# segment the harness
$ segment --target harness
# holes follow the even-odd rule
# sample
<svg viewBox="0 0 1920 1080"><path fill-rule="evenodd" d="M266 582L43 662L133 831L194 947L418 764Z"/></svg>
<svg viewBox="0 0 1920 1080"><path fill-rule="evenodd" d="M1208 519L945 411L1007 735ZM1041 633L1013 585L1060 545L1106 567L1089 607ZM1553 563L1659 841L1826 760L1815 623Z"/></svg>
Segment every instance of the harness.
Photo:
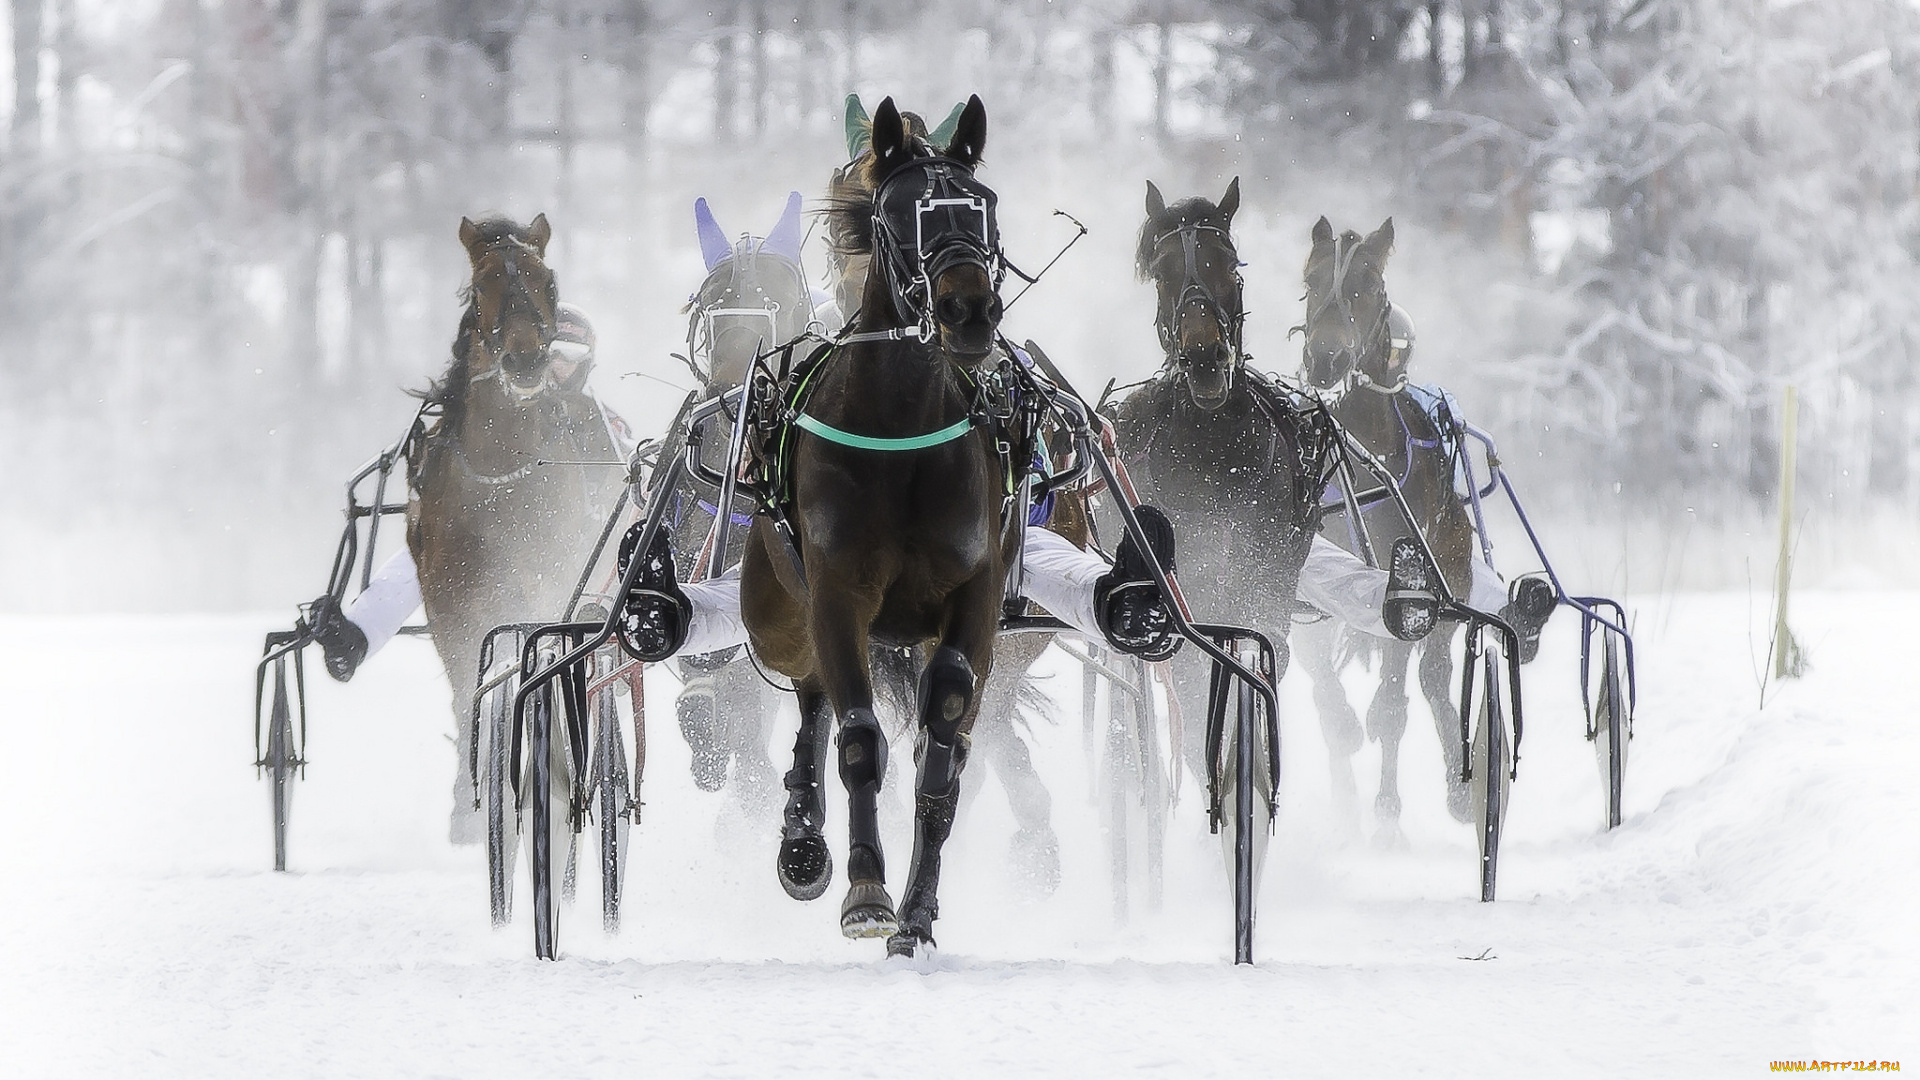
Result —
<svg viewBox="0 0 1920 1080"><path fill-rule="evenodd" d="M543 373L540 383L531 389L519 387L508 375L503 361L506 353L501 326L480 327L477 300L470 307L474 317L473 325L468 332L471 340L477 340L489 364L469 374L470 386L497 377L508 400L524 405L558 387L550 366ZM543 351L551 348L558 328L551 310L557 307L551 278L548 285L547 310L543 311L522 279L517 256L530 250L513 237L504 237L487 248L500 257L507 280L516 288L516 295L531 305L539 325ZM583 380L591 365L590 360L569 378Z"/></svg>
<svg viewBox="0 0 1920 1080"><path fill-rule="evenodd" d="M785 341L804 331L815 321L811 295L800 263L764 248L765 240L748 236L737 242L731 255L711 272L701 288L691 297L687 334L688 354L695 362L695 373L710 382L713 376L713 350L720 334L727 325L764 326L764 331L757 336L763 344ZM797 299L790 311L779 297L769 293L761 281L757 268L770 261L790 275L791 296ZM724 269L728 276L721 298L736 296L741 299L726 307L701 305L699 298ZM743 274L750 266L757 272Z"/></svg>
<svg viewBox="0 0 1920 1080"><path fill-rule="evenodd" d="M1151 244L1154 249L1175 236L1180 238L1183 264L1181 286L1170 309L1156 320L1156 328L1169 366L1175 362L1177 344L1170 320L1177 321L1179 312L1192 302L1204 304L1219 327L1222 340L1227 342L1233 351L1236 362L1243 359L1242 334L1246 314L1237 301L1244 284L1238 269L1237 249L1226 231L1210 224L1185 223L1157 236ZM1201 232L1214 233L1234 265L1234 306L1230 309L1217 295L1200 274L1198 248Z"/></svg>
<svg viewBox="0 0 1920 1080"><path fill-rule="evenodd" d="M1337 305L1342 318L1354 332L1351 345L1341 345L1334 356L1348 359L1347 384L1387 394L1396 393L1407 385L1405 372L1393 386L1381 386L1359 369L1364 358L1373 355L1378 345L1386 341L1391 305L1383 305L1379 316L1363 335L1344 284L1354 256L1362 241L1342 242L1345 237L1335 238L1330 288L1320 302L1309 309L1304 322L1289 329L1289 337L1296 333L1305 335L1329 308Z"/></svg>
<svg viewBox="0 0 1920 1080"><path fill-rule="evenodd" d="M1005 278L1006 264L1000 249L996 212L998 195L974 178L970 167L940 156L910 161L888 176L874 192L872 224L875 261L884 268L895 317L905 327L916 328L923 343L933 337L932 290L934 281L953 267L971 264L986 270L996 294ZM895 222L912 221L911 236L902 235Z"/></svg>

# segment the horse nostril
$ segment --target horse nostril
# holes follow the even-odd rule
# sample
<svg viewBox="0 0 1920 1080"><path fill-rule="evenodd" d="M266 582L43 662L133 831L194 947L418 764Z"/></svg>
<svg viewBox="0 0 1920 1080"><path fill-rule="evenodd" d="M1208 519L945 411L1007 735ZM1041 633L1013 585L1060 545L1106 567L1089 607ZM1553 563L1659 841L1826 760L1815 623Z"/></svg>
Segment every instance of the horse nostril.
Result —
<svg viewBox="0 0 1920 1080"><path fill-rule="evenodd" d="M938 303L936 312L940 321L952 325L958 325L966 322L969 314L968 305L962 300L955 296L949 296L941 299Z"/></svg>

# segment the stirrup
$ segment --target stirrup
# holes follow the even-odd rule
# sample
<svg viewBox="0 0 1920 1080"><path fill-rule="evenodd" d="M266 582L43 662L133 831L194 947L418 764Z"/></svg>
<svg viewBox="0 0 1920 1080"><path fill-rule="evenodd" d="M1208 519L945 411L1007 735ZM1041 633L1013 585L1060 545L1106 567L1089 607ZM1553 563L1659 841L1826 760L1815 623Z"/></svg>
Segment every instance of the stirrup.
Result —
<svg viewBox="0 0 1920 1080"><path fill-rule="evenodd" d="M1410 642L1421 640L1433 630L1438 620L1437 575L1429 564L1419 544L1409 536L1395 539L1391 552L1387 584L1382 609L1382 620L1390 634L1397 639Z"/></svg>
<svg viewBox="0 0 1920 1080"><path fill-rule="evenodd" d="M1175 630L1173 617L1131 530L1123 536L1117 548L1112 569L1094 583L1096 615L1109 644L1118 651L1153 662L1170 659L1184 641ZM1158 508L1144 504L1134 509L1150 552L1165 572L1171 575L1175 569L1175 544L1172 524Z"/></svg>
<svg viewBox="0 0 1920 1080"><path fill-rule="evenodd" d="M677 583L673 553L665 529L658 530L645 554L633 588L626 596L616 625L616 636L623 651L636 660L649 663L660 662L674 655L685 642L692 613L691 605ZM617 560L618 570L624 581L645 525L637 522L623 538Z"/></svg>
<svg viewBox="0 0 1920 1080"><path fill-rule="evenodd" d="M1514 629L1518 642L1519 659L1522 664L1530 663L1537 654L1540 635L1545 625L1558 604L1558 597L1552 585L1543 575L1531 574L1518 577L1510 587L1510 600L1499 614Z"/></svg>
<svg viewBox="0 0 1920 1080"><path fill-rule="evenodd" d="M325 668L333 679L343 683L348 682L367 655L369 643L362 629L346 617L337 599L329 593L314 600L308 607L308 627L314 641L321 646Z"/></svg>

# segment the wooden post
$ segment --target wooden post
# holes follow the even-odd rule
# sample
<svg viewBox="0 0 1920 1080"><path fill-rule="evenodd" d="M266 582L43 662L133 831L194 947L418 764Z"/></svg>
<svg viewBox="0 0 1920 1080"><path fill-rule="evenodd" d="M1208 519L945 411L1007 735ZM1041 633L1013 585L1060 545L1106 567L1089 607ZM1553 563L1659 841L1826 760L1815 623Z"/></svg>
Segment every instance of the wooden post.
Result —
<svg viewBox="0 0 1920 1080"><path fill-rule="evenodd" d="M1784 395L1780 452L1779 495L1779 544L1776 579L1776 611L1774 631L1774 657L1773 674L1776 679L1799 676L1801 668L1797 646L1793 640L1787 623L1788 599L1791 573L1792 535L1796 457L1797 389L1788 384Z"/></svg>

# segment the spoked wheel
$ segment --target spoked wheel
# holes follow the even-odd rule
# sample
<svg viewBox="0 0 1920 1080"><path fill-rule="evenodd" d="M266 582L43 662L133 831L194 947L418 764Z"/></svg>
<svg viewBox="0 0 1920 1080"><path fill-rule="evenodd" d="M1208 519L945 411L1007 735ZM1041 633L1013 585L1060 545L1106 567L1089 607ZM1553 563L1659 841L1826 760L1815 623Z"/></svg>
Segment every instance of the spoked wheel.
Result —
<svg viewBox="0 0 1920 1080"><path fill-rule="evenodd" d="M1476 827L1481 869L1481 900L1487 902L1494 901L1498 853L1504 816L1508 803L1513 762L1503 699L1500 662L1491 649L1468 663L1477 663L1482 689L1477 701L1470 759L1473 774L1471 785L1473 819Z"/></svg>
<svg viewBox="0 0 1920 1080"><path fill-rule="evenodd" d="M1594 741L1602 788L1605 826L1609 829L1621 825L1624 774L1631 733L1630 707L1624 688L1619 642L1614 634L1605 632L1601 658L1600 683L1590 720L1588 738Z"/></svg>
<svg viewBox="0 0 1920 1080"><path fill-rule="evenodd" d="M608 934L619 932L620 912L633 798L619 712L612 686L605 686L591 698L595 734L591 794L598 827L603 924ZM621 662L616 654L597 665L603 677Z"/></svg>
<svg viewBox="0 0 1920 1080"><path fill-rule="evenodd" d="M1250 962L1256 903L1273 816L1269 793L1273 790L1271 762L1275 759L1269 743L1269 727L1254 689L1236 679L1227 695L1228 712L1225 717L1227 741L1221 776L1221 839L1228 872L1234 888L1236 939L1236 962ZM1243 820L1250 823L1244 834L1238 824Z"/></svg>
<svg viewBox="0 0 1920 1080"><path fill-rule="evenodd" d="M270 781L275 871L285 872L287 866L287 834L293 786L303 762L295 736L287 679L288 657L282 656L272 662L272 693L265 752L260 761Z"/></svg>
<svg viewBox="0 0 1920 1080"><path fill-rule="evenodd" d="M554 707L556 693L552 683L532 695L527 743L526 781L523 788L523 803L529 820L528 839L536 954L541 959L557 958L557 909L554 874L556 856L563 856L562 874L570 879L573 862L573 829L570 810L571 785L565 724Z"/></svg>
<svg viewBox="0 0 1920 1080"><path fill-rule="evenodd" d="M490 907L493 925L505 926L511 919L514 870L519 846L519 821L511 772L510 748L512 739L513 703L519 687L517 672L490 693L484 713L484 777ZM509 654L517 658L516 648Z"/></svg>

